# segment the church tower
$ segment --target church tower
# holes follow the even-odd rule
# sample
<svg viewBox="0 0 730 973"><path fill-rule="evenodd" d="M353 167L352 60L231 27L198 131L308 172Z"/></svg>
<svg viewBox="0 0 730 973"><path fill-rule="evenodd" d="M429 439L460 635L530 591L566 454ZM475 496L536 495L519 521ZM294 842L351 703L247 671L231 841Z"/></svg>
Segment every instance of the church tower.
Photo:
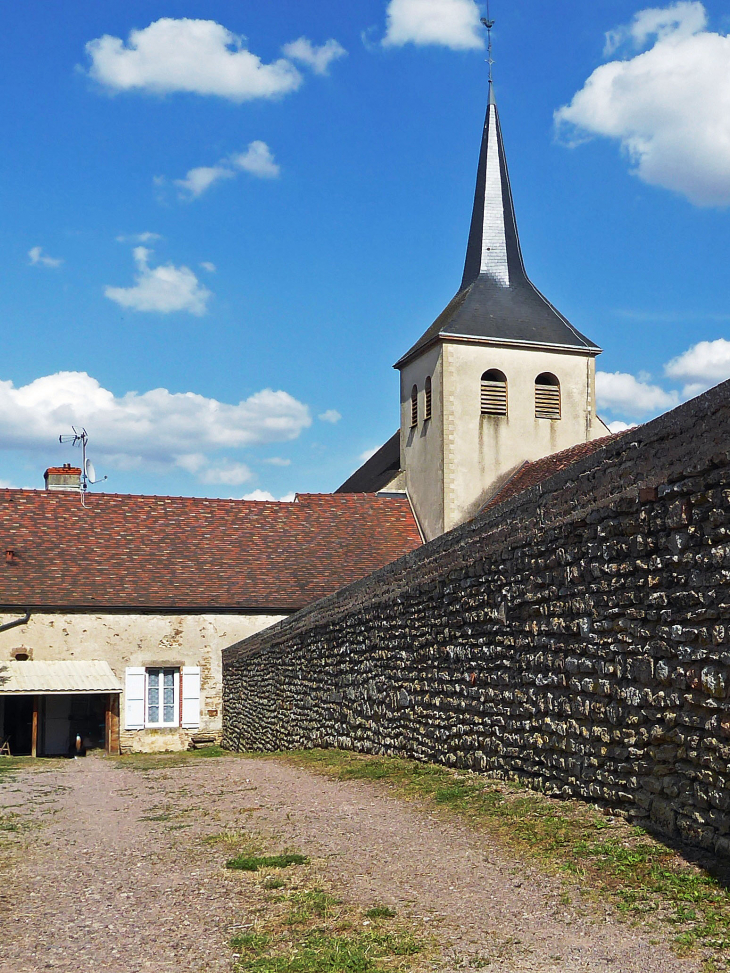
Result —
<svg viewBox="0 0 730 973"><path fill-rule="evenodd" d="M432 325L394 367L400 371L401 398L400 463L405 487L427 541L471 518L525 461L532 461L574 445L607 435L607 429L595 413L595 358L602 350L575 329L527 278L520 247L498 111L491 82L478 167L475 198L463 277L458 293Z"/></svg>

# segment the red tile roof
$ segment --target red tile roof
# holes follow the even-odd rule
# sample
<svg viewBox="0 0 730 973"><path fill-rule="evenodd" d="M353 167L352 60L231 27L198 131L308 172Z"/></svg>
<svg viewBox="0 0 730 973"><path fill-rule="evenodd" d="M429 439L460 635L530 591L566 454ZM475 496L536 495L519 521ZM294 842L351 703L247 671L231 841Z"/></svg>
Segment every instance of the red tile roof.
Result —
<svg viewBox="0 0 730 973"><path fill-rule="evenodd" d="M0 566L0 609L78 609L290 612L361 578L422 544L408 499L357 494L299 495L294 503L98 494L87 496L85 508L78 493L0 489L0 543L15 556Z"/></svg>
<svg viewBox="0 0 730 973"><path fill-rule="evenodd" d="M592 454L610 442L624 435L626 430L588 442L582 443L532 462L525 462L481 510L485 511L547 480L579 460Z"/></svg>

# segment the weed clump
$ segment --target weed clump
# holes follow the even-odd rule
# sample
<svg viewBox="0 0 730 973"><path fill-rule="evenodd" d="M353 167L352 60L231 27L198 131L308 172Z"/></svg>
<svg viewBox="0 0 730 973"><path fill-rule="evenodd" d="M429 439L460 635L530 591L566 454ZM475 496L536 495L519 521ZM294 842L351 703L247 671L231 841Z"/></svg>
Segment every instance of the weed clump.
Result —
<svg viewBox="0 0 730 973"><path fill-rule="evenodd" d="M284 868L296 865L304 865L309 861L308 857L297 853L285 853L271 856L258 856L240 855L227 861L225 867L229 869L251 872L256 872L264 868Z"/></svg>

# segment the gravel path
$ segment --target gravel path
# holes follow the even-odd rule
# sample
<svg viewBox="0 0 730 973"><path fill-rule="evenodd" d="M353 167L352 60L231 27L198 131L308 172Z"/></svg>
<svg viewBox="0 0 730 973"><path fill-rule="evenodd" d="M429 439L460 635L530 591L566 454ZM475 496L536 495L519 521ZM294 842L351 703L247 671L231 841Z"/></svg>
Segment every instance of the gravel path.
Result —
<svg viewBox="0 0 730 973"><path fill-rule="evenodd" d="M143 772L92 756L86 760L49 762L0 780L0 813L20 813L40 825L24 833L0 870L0 973L88 973L213 973L231 970L231 953L225 945L235 925L246 921L256 907L255 888L243 875L223 870L226 848L200 840L230 828L252 829L322 860L324 873L344 897L361 904L387 903L422 923L446 944L439 970L446 973L478 963L501 973L697 973L698 962L675 958L656 929L649 934L617 921L598 907L581 905L577 910L561 904L559 882L523 867L492 846L486 836L389 797L378 785L333 781L277 761L230 758L192 760L175 767Z"/></svg>

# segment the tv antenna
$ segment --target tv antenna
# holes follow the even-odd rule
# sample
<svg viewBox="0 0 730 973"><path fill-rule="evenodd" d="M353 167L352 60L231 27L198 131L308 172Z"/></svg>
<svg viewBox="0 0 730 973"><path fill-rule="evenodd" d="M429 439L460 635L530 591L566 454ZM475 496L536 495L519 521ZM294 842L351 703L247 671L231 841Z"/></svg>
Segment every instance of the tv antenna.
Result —
<svg viewBox="0 0 730 973"><path fill-rule="evenodd" d="M80 447L82 451L82 468L80 486L80 490L82 505L85 506L84 498L90 486L106 481L109 477L105 476L100 479L96 479L96 472L93 464L87 456L88 434L85 428L79 430L72 426L73 434L69 435L59 435L59 443L71 443L73 446Z"/></svg>
<svg viewBox="0 0 730 973"><path fill-rule="evenodd" d="M495 22L490 15L489 0L487 0L487 18L481 18L481 23L486 27L488 34L488 57L487 62L489 66L489 84L492 85L493 81L493 74L492 70L494 62L492 55L492 32Z"/></svg>

